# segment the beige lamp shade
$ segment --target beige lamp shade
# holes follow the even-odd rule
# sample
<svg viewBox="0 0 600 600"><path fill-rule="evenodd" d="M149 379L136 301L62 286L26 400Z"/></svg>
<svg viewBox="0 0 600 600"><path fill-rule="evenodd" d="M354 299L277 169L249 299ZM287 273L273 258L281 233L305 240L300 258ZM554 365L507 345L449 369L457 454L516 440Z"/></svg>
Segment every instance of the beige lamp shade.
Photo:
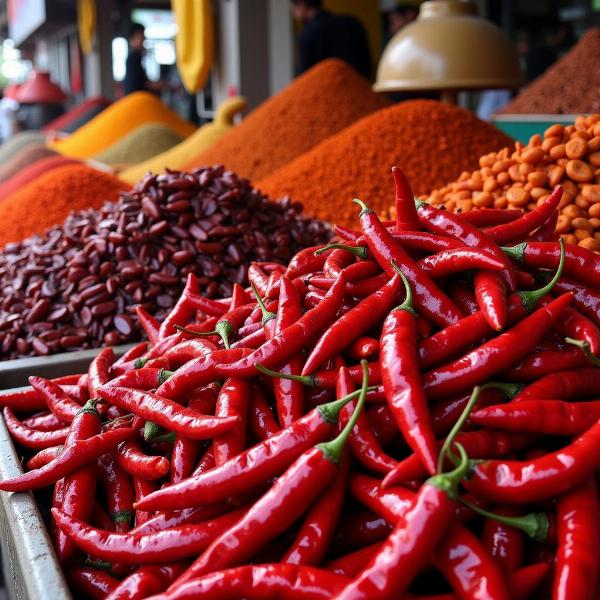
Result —
<svg viewBox="0 0 600 600"><path fill-rule="evenodd" d="M374 89L380 92L418 90L452 90L510 88L517 87L524 81L516 50L502 30L492 23L477 16L474 3L462 0L432 0L422 3L418 19L398 32L388 43L379 62Z"/></svg>

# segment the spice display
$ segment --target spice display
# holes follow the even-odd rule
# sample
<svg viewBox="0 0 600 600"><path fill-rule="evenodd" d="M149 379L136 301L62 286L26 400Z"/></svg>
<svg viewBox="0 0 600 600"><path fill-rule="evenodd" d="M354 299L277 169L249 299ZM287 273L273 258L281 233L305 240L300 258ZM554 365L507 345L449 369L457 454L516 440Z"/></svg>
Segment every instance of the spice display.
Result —
<svg viewBox="0 0 600 600"><path fill-rule="evenodd" d="M57 131L65 133L71 133L86 123L110 105L112 103L104 97L96 97L88 98L62 115L51 121L43 127L43 131L48 132Z"/></svg>
<svg viewBox="0 0 600 600"><path fill-rule="evenodd" d="M600 86L600 28L589 28L583 35L576 45L564 56L552 65L541 75L521 91L516 97L499 112L510 114L528 113L549 114L568 114L591 113L600 111L600 96L597 91Z"/></svg>
<svg viewBox="0 0 600 600"><path fill-rule="evenodd" d="M374 598L443 597L530 598L548 588L564 600L596 599L600 540L596 525L600 507L593 474L600 468L599 379L600 309L581 313L579 299L563 285L591 286L600 271L600 257L584 248L572 249L553 239L536 242L544 251L525 253L526 277L517 250L546 223L513 211L510 223L494 212L483 227L414 198L405 176L395 170L397 220L384 222L363 200L355 200L355 229L338 226L339 241L288 253L285 264L261 261L248 267L249 287L234 286L221 301L201 294L202 275L188 271L186 286L159 321L140 312L149 341L116 360L111 349L102 350L83 374L54 380L30 377L31 388L0 394L6 426L24 456L25 473L0 482L2 492L55 488L51 515L57 554L75 592L100 598L135 593L150 598ZM155 214L164 196L192 190L180 182L204 177L223 184L233 176L215 167L190 175L176 173L149 177L121 198L121 214L139 199L141 215ZM506 305L506 318L498 325L476 294L478 273L495 273L503 283L494 300ZM560 187L537 210L548 219L557 214ZM496 243L507 236L507 224L513 232L508 248ZM136 218L130 236L145 234Z"/></svg>
<svg viewBox="0 0 600 600"><path fill-rule="evenodd" d="M5 292L0 309L0 355L5 358L57 352L140 339L140 333L136 320L136 305L160 321L173 308L189 273L197 273L199 289L212 298L231 295L233 283L246 284L251 261L287 261L297 249L327 241L332 234L322 223L301 217L299 205L288 201L274 203L251 188L248 182L215 167L190 173L174 172L146 177L130 192L121 193L118 203L102 203L109 189L116 196L118 187L105 187L102 197L98 191L100 209L80 211L70 215L62 225L54 227L42 235L8 245L0 255L0 285ZM88 167L77 165L50 171L63 186L72 185L75 174L91 171ZM10 198L0 205L0 219L26 219L25 215L8 216L16 210ZM33 198L26 203L19 203L20 210L32 212ZM43 175L33 184L36 190L42 190ZM60 173L66 169L74 169L68 177ZM86 187L77 187L76 194L83 194ZM221 314L221 304L216 304L217 315Z"/></svg>
<svg viewBox="0 0 600 600"><path fill-rule="evenodd" d="M479 160L480 170L464 172L454 181L431 192L427 200L435 206L444 206L448 211L459 212L483 208L530 210L531 219L541 218L542 222L546 222L551 234L560 234L568 244L575 244L594 251L600 251L600 113L587 116L578 116L573 125L566 126L555 124L548 128L542 136L534 134L527 145L516 143L514 147L483 155ZM538 207L543 205L550 196L551 190L559 184L563 190L559 203L559 212L555 222L548 221L547 215L540 214ZM511 223L503 225L498 224L491 233L497 236L495 240L505 244L516 234Z"/></svg>
<svg viewBox="0 0 600 600"><path fill-rule="evenodd" d="M174 131L167 126L160 123L148 123L135 129L95 156L94 159L112 165L124 165L137 164L171 148L181 141L181 137Z"/></svg>
<svg viewBox="0 0 600 600"><path fill-rule="evenodd" d="M194 133L180 143L168 150L152 157L121 172L120 177L125 181L134 184L148 173L161 173L168 169L181 169L190 157L209 148L231 129L234 125L233 120L246 106L246 100L238 96L225 100L218 108L213 121L202 126Z"/></svg>
<svg viewBox="0 0 600 600"><path fill-rule="evenodd" d="M76 159L67 158L53 152L51 156L38 160L23 168L2 183L0 185L0 202L4 199L8 197L14 192L23 188L43 174L53 169L78 162Z"/></svg>
<svg viewBox="0 0 600 600"><path fill-rule="evenodd" d="M355 214L347 199L358 196L367 200L370 206L380 211L387 209L393 200L390 190L390 167L395 164L401 166L413 185L417 194L424 194L466 169L475 167L479 156L485 152L502 149L511 140L492 126L476 118L472 113L456 107L434 101L419 100L403 102L375 113L352 125L264 179L256 182L257 188L274 197L289 196L302 202L307 213L324 220L342 224L354 224Z"/></svg>
<svg viewBox="0 0 600 600"><path fill-rule="evenodd" d="M150 123L161 123L167 126L183 138L192 134L195 130L194 126L181 118L160 101L155 95L148 92L135 92L124 97L110 106L66 138L58 138L48 143L50 147L64 155L76 158L91 158L103 151L125 136L141 126Z"/></svg>
<svg viewBox="0 0 600 600"><path fill-rule="evenodd" d="M368 81L341 60L330 59L321 62L295 80L280 92L267 100L245 117L243 121L209 149L187 159L184 169L216 164L221 164L254 182L266 176L316 145L364 116L389 105L389 101L383 96L373 92Z"/></svg>
<svg viewBox="0 0 600 600"><path fill-rule="evenodd" d="M0 248L11 242L17 242L34 233L41 234L50 227L63 221L71 211L84 208L99 207L107 200L117 198L120 191L128 188L128 185L112 175L82 164L67 164L45 173L24 187L16 190L0 203Z"/></svg>
<svg viewBox="0 0 600 600"><path fill-rule="evenodd" d="M28 145L0 166L0 183L5 182L13 176L19 173L28 166L42 159L56 155L56 153L46 147L45 142Z"/></svg>
<svg viewBox="0 0 600 600"><path fill-rule="evenodd" d="M25 131L17 133L11 137L0 146L0 165L4 165L18 153L30 145L36 145L45 143L46 139L46 134L39 131Z"/></svg>

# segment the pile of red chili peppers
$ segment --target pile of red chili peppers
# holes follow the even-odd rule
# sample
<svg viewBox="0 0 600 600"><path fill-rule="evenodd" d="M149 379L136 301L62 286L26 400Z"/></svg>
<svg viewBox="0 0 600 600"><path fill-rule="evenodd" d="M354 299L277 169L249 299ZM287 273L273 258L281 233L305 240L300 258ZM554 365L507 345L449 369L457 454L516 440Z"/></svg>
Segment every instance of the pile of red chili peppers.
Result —
<svg viewBox="0 0 600 600"><path fill-rule="evenodd" d="M48 380L31 376L29 389L0 396L7 428L24 456L24 475L0 483L3 492L52 490L51 528L58 559L78 598L216 599L528 599L594 600L600 596L600 510L597 479L600 457L600 257L580 247L565 248L554 234L560 187L533 212L484 209L459 216L416 201L401 171L394 168L397 221L384 223L360 200L358 229L337 228L338 244L303 250L285 267L274 263L253 264L248 271L252 288L236 287L228 300L202 298L193 274L175 308L162 323L138 311L149 339L117 359L110 348L100 352L85 374Z"/></svg>

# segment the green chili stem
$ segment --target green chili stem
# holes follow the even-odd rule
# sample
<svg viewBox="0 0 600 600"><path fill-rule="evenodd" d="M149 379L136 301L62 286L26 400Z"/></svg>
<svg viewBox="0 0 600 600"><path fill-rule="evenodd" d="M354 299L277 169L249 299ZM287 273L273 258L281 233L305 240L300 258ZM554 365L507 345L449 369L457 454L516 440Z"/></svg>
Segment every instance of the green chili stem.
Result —
<svg viewBox="0 0 600 600"><path fill-rule="evenodd" d="M146 421L144 425L144 438L146 441L150 441L160 435L161 430L160 426L150 421Z"/></svg>
<svg viewBox="0 0 600 600"><path fill-rule="evenodd" d="M251 282L251 287L254 295L261 310L263 316L262 321L263 327L270 320L276 318L276 313L268 311L255 285Z"/></svg>
<svg viewBox="0 0 600 600"><path fill-rule="evenodd" d="M591 351L589 343L585 341L567 337L565 339L566 342L575 346L581 349L584 353L589 361L595 366L600 368L600 359L594 355Z"/></svg>
<svg viewBox="0 0 600 600"><path fill-rule="evenodd" d="M338 249L346 251L353 254L359 258L363 259L367 259L368 253L368 248L365 246L351 246L344 244L337 243L333 243L325 246L319 249L314 252L315 256L318 256L323 253L329 250Z"/></svg>
<svg viewBox="0 0 600 600"><path fill-rule="evenodd" d="M338 462L341 458L347 440L359 417L365 403L368 387L368 362L365 360L361 360L363 376L361 388L358 401L351 417L338 436L332 440L318 445L327 457L334 462Z"/></svg>
<svg viewBox="0 0 600 600"><path fill-rule="evenodd" d="M545 513L541 512L532 512L520 517L510 517L490 512L475 505L463 498L459 498L460 502L478 514L513 527L522 531L532 539L539 542L546 542L550 526L549 521Z"/></svg>
<svg viewBox="0 0 600 600"><path fill-rule="evenodd" d="M361 200L357 198L356 198L352 201L357 204L361 207L361 210L359 214L359 218L365 214L374 212Z"/></svg>
<svg viewBox="0 0 600 600"><path fill-rule="evenodd" d="M412 289L408 280L395 261L391 259L391 264L393 268L400 276L403 282L405 290L405 298L404 302L392 310L404 310L415 314L415 311L413 307L413 298Z"/></svg>
<svg viewBox="0 0 600 600"><path fill-rule="evenodd" d="M470 462L467 454L464 448L459 442L455 444L460 456L460 462L452 471L445 473L439 473L431 477L427 481L428 483L438 488L443 490L452 498L457 498L457 490L460 483L467 474L470 466Z"/></svg>

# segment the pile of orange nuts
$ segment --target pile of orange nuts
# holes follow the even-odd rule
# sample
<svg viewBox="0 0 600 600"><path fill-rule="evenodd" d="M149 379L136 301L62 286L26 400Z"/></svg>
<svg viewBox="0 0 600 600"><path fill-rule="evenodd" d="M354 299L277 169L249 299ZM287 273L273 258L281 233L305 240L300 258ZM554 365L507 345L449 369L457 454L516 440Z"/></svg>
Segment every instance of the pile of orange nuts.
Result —
<svg viewBox="0 0 600 600"><path fill-rule="evenodd" d="M578 116L573 125L566 126L555 124L548 128L543 135L533 135L526 146L517 141L513 151L509 147L483 156L479 159L480 169L471 173L463 172L457 180L431 193L427 200L437 206L443 206L454 213L481 208L520 208L527 211L532 210L546 199L556 185L561 184L564 189L556 231L569 243L581 246L596 252L600 251L600 114Z"/></svg>

